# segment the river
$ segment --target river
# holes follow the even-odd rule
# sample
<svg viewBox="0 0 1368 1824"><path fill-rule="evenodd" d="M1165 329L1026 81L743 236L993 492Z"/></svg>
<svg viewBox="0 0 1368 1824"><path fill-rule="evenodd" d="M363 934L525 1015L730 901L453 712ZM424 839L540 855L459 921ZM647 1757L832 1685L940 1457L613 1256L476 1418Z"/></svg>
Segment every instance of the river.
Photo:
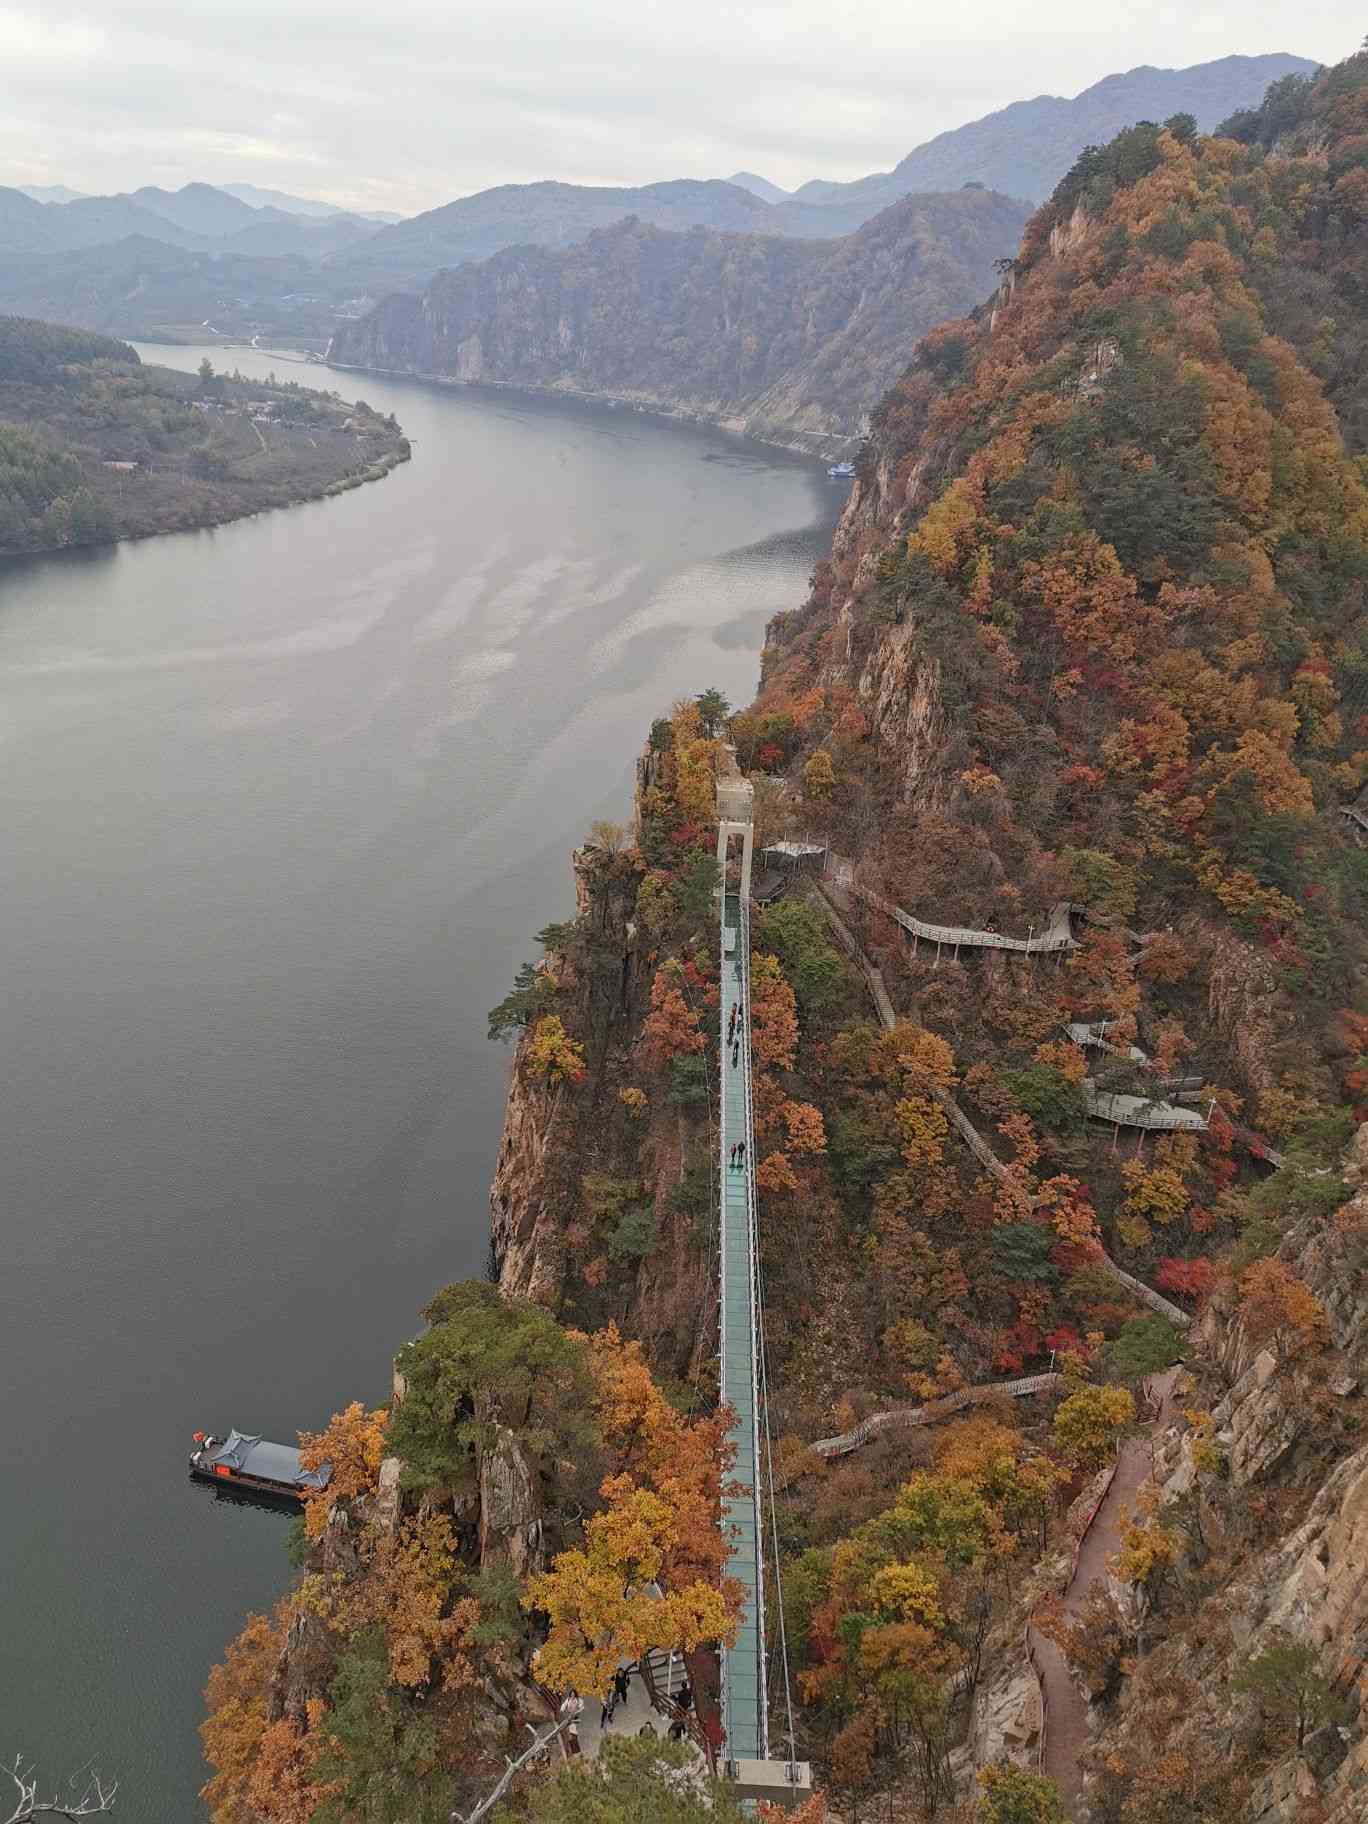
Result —
<svg viewBox="0 0 1368 1824"><path fill-rule="evenodd" d="M0 1063L0 1432L6 1476L0 1511L0 1756L22 1751L53 1777L91 1763L122 1780L117 1814L129 1824L179 1824L203 1816L198 1726L205 1675L250 1609L269 1607L288 1581L283 1517L219 1500L183 1473L191 1430L232 1425L288 1440L353 1398L384 1398L390 1358L436 1287L486 1269L487 1196L509 1059L483 1023L545 922L571 910L568 852L595 817L627 813L634 751L673 698L716 685L737 703L752 694L765 619L800 602L841 496L811 465L713 433L628 413L295 367L254 352L144 348L144 358L193 369L201 359L334 387L400 416L415 458L378 485L216 529L0 566L0 815L6 870L0 910L8 1011Z"/></svg>

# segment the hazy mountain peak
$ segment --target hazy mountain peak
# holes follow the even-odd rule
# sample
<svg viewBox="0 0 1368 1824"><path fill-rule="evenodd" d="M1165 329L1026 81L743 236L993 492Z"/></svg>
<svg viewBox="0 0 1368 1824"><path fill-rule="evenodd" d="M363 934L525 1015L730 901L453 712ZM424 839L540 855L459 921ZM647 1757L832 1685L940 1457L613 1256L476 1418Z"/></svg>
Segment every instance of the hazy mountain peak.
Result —
<svg viewBox="0 0 1368 1824"><path fill-rule="evenodd" d="M739 171L725 180L729 184L745 189L766 202L775 203L788 200L791 194L760 175L747 171Z"/></svg>
<svg viewBox="0 0 1368 1824"><path fill-rule="evenodd" d="M21 192L40 204L64 204L82 199L86 194L63 185L62 184L43 186L14 186Z"/></svg>
<svg viewBox="0 0 1368 1824"><path fill-rule="evenodd" d="M361 219L388 224L405 219L399 213L388 211L362 210L348 210L319 199L299 197L289 193L248 183L235 182L215 186L221 191L236 198L255 210L274 209L288 215L317 218L323 218L341 215L355 215Z"/></svg>

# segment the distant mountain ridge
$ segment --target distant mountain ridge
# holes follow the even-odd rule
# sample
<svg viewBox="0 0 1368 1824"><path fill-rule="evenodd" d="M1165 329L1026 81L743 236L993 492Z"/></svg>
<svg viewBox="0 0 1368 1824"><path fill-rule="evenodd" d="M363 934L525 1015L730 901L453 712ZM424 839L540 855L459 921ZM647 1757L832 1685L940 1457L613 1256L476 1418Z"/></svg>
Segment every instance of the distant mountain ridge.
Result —
<svg viewBox="0 0 1368 1824"><path fill-rule="evenodd" d="M41 203L17 188L0 188L0 307L130 335L210 328L227 336L287 338L297 346L322 347L334 330L394 291L420 292L439 272L525 245L562 249L629 217L673 233L692 229L837 242L908 193L943 194L970 183L1029 200L1047 194L1086 144L1106 140L1138 119L1191 113L1203 129L1261 102L1270 81L1315 67L1306 59L1278 54L1264 57L1232 57L1182 70L1140 69L1108 77L1071 99L1041 97L1009 107L917 147L891 171L846 184L811 182L791 196L754 172L737 172L733 181L684 179L638 186L587 186L550 181L497 186L386 226L281 192L195 183L173 192L149 185L126 195Z"/></svg>
<svg viewBox="0 0 1368 1824"><path fill-rule="evenodd" d="M1023 205L990 191L969 190L904 198L847 238L829 241L703 230L669 231L633 218L597 230L569 249L521 246L438 275L420 296L396 292L365 319L338 330L329 354L335 363L486 383L510 383L620 399L710 421L800 449L835 454L860 436L866 414L903 367L916 340L944 317L962 315L993 288L997 260L1014 250L1028 213Z"/></svg>
<svg viewBox="0 0 1368 1824"><path fill-rule="evenodd" d="M942 133L909 153L890 173L872 175L849 184L813 181L795 191L795 200L811 204L879 207L910 191L952 188L972 181L1036 202L1044 200L1087 144L1103 144L1140 119L1160 121L1179 113L1192 113L1200 131L1210 132L1231 113L1253 104L1238 97L1264 94L1269 84L1291 74L1308 74L1318 67L1314 61L1283 53L1230 57L1177 70L1144 66L1108 76L1071 98L1044 96L1014 103L965 126Z"/></svg>
<svg viewBox="0 0 1368 1824"><path fill-rule="evenodd" d="M220 184L214 187L260 210L275 209L287 214L315 218L352 215L364 220L389 225L404 219L398 212L366 210L350 210L318 199L302 198L292 194L243 182Z"/></svg>

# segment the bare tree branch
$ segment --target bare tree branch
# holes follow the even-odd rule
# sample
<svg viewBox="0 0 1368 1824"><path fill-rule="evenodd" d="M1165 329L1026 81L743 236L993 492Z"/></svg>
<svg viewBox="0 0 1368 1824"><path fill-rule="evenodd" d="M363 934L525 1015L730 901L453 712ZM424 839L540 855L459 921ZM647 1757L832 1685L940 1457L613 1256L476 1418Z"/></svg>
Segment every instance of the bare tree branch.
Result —
<svg viewBox="0 0 1368 1824"><path fill-rule="evenodd" d="M507 1789L515 1775L522 1767L545 1753L553 1740L557 1738L574 1718L567 1714L549 1730L540 1734L534 1731L534 1741L516 1760L507 1760L505 1771L494 1788L469 1814L464 1821L458 1812L451 1813L451 1824L476 1824L484 1818Z"/></svg>
<svg viewBox="0 0 1368 1824"><path fill-rule="evenodd" d="M67 1819L82 1819L113 1812L118 1782L105 1780L97 1773L90 1773L83 1788L77 1790L75 1779L69 1782L73 1790L72 1798L64 1799L55 1796L41 1801L38 1796L38 1778L32 1766L25 1764L22 1755L16 1755L13 1765L5 1769L17 1795L13 1811L0 1824L25 1824L41 1815Z"/></svg>

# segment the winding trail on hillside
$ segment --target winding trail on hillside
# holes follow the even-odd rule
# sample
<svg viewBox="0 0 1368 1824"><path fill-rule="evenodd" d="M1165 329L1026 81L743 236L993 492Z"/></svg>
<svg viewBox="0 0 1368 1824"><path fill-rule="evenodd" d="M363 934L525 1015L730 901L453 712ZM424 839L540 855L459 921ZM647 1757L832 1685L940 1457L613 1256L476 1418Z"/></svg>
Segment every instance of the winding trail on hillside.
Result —
<svg viewBox="0 0 1368 1824"><path fill-rule="evenodd" d="M1107 1577L1107 1562L1119 1549L1122 1511L1133 1511L1138 1491L1153 1469L1153 1436L1168 1422L1177 1367L1148 1379L1144 1390L1154 1416L1145 1431L1125 1441L1103 1495L1080 1540L1063 1602L1066 1615L1079 1612L1093 1583ZM1090 1739L1089 1700L1073 1678L1061 1649L1028 1623L1028 1644L1043 1698L1041 1768L1056 1780L1067 1817L1078 1820L1083 1794L1082 1755ZM874 1414L850 1431L812 1444L809 1450L825 1458L843 1455L888 1430L928 1424L959 1409L997 1397L1023 1397L1055 1389L1064 1377L1049 1373L998 1383L981 1384L918 1407L896 1408ZM833 899L829 880L814 884L812 902L822 912L840 943L862 971L884 1030L893 1030L897 1018L880 970L862 950ZM1018 1183L949 1093L939 1092L936 1099L980 1162L997 1178L1020 1192ZM1102 1252L1099 1263L1141 1302L1183 1329L1191 1325L1190 1315L1129 1274Z"/></svg>
<svg viewBox="0 0 1368 1824"><path fill-rule="evenodd" d="M837 938L863 973L883 1027L891 1031L896 1023L896 1015L880 970L860 947L830 896L829 882L815 882L812 902L823 913ZM934 1089L929 1092L984 1168L1018 1198L1023 1195L1021 1184L980 1133L951 1094ZM1099 1250L1098 1263L1138 1301L1183 1330L1191 1324L1190 1314L1120 1267L1104 1250ZM1028 1207L1036 1207L1035 1198L1026 1197Z"/></svg>
<svg viewBox="0 0 1368 1824"><path fill-rule="evenodd" d="M1144 1387L1154 1416L1144 1431L1128 1439L1119 1452L1115 1468L1077 1550L1070 1580L1062 1598L1065 1615L1074 1618L1081 1610L1094 1583L1108 1579L1108 1561L1119 1551L1122 1512L1134 1512L1138 1493L1153 1469L1153 1439L1170 1420L1177 1367L1150 1378ZM1080 1818L1084 1784L1081 1759L1090 1739L1090 1702L1074 1678L1060 1648L1031 1624L1028 1629L1030 1646L1045 1700L1041 1770L1056 1780L1067 1817Z"/></svg>

